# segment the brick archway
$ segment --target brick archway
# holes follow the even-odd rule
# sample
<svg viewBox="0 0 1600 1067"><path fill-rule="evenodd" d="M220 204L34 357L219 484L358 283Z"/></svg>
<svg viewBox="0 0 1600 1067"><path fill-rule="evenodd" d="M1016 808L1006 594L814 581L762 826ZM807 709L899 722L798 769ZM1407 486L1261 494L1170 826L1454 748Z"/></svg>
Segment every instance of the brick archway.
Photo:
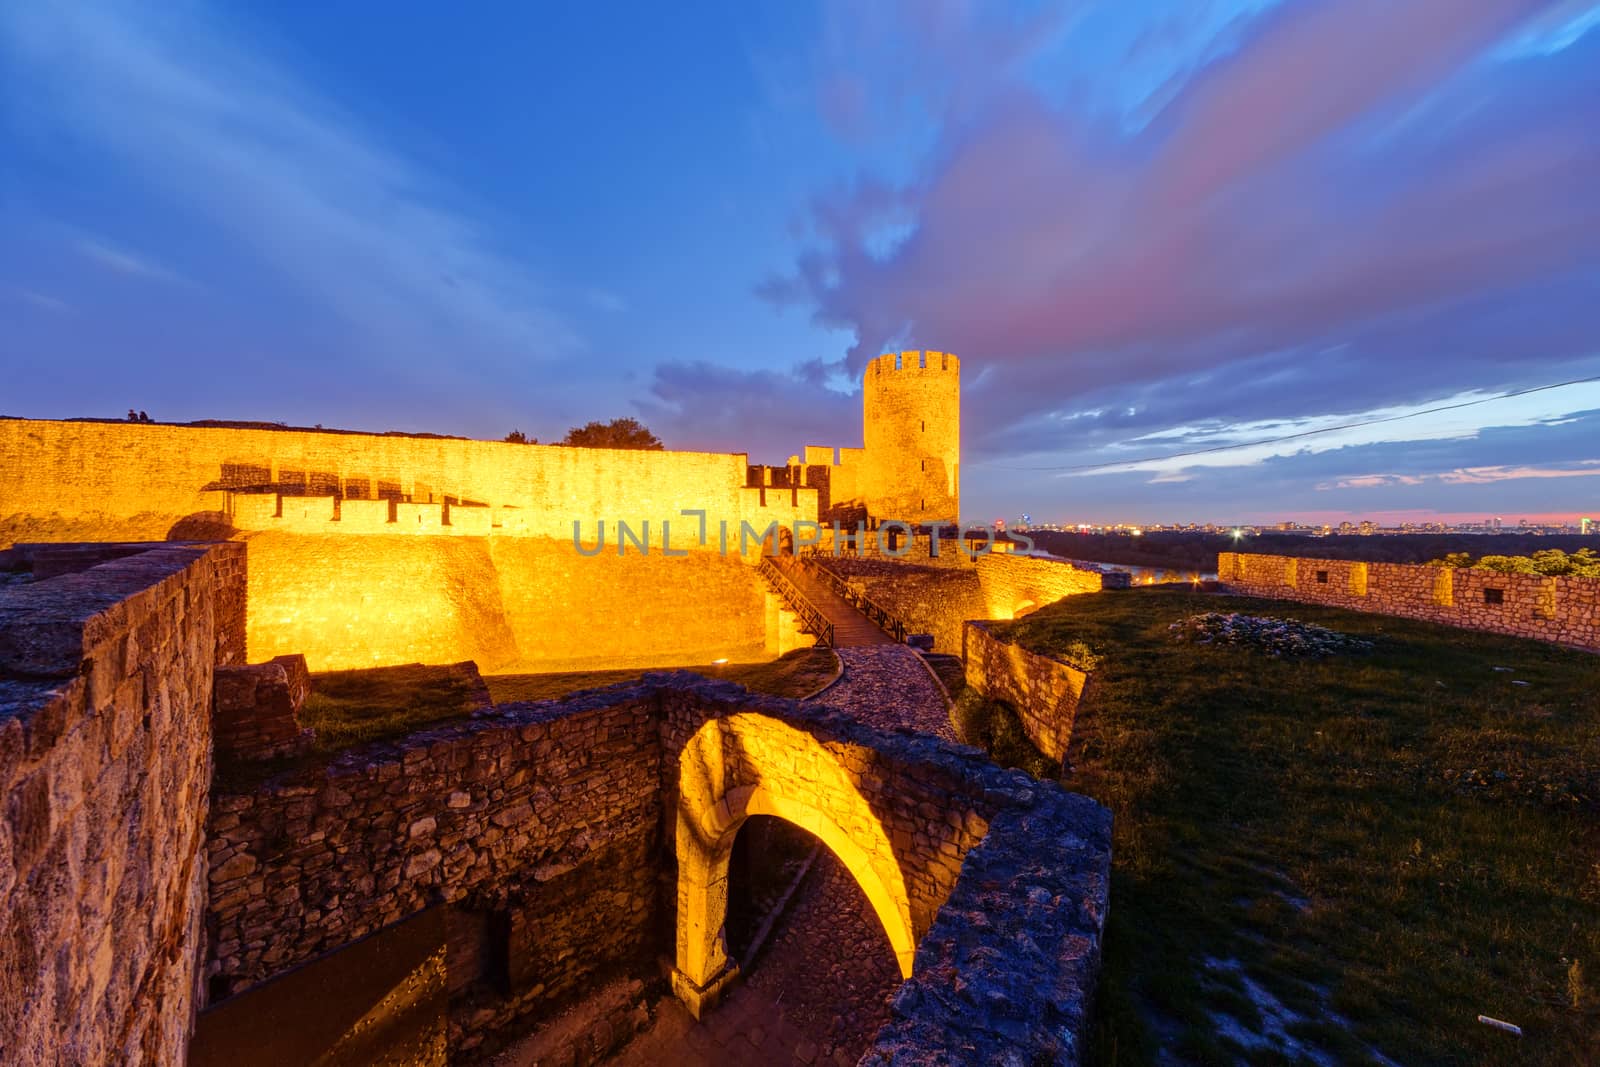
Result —
<svg viewBox="0 0 1600 1067"><path fill-rule="evenodd" d="M729 860L739 827L753 814L781 818L815 835L842 861L872 905L888 937L903 976L910 977L916 941L905 880L889 836L843 764L812 735L768 716L748 712L706 721L684 748L680 757L676 836L678 870L676 959L672 979L674 991L696 1016L710 1006L737 974L737 966L727 955L724 925L727 911Z"/></svg>

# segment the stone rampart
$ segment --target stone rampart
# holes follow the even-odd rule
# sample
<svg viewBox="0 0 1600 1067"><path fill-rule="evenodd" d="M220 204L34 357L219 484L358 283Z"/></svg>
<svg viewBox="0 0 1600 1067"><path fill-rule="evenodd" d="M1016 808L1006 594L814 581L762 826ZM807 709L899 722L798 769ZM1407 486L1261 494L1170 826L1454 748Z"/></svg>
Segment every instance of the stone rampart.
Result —
<svg viewBox="0 0 1600 1067"><path fill-rule="evenodd" d="M699 522L679 515L681 509L704 509L714 538L718 523L787 523L818 514L815 489L747 489L744 454L574 448L432 437L101 422L0 419L0 548L13 541L82 538L86 526L119 538L162 540L179 521L198 514L225 515L233 509L238 528L307 533L426 533L479 536L491 532L572 540L573 524L626 521L634 529L675 519L675 544L695 548L684 535Z"/></svg>
<svg viewBox="0 0 1600 1067"><path fill-rule="evenodd" d="M1024 731L1036 747L1052 760L1061 761L1066 757L1076 717L1092 677L1082 670L997 637L992 626L983 621L967 621L964 628L963 657L967 684L987 698L1005 702L1017 710Z"/></svg>
<svg viewBox="0 0 1600 1067"><path fill-rule="evenodd" d="M1246 595L1307 602L1372 613L1386 614L1600 650L1600 579L1502 574L1480 569L1316 559L1241 553L1220 553L1218 561L1219 580L1226 590Z"/></svg>
<svg viewBox="0 0 1600 1067"><path fill-rule="evenodd" d="M74 1063L165 1064L184 1063L202 961L206 866L203 842L212 764L210 711L214 663L239 663L243 649L244 546L158 545L98 563L100 545L86 550L84 570L58 569L68 549L52 545L53 576L0 587L0 875L0 1044L6 1064Z"/></svg>

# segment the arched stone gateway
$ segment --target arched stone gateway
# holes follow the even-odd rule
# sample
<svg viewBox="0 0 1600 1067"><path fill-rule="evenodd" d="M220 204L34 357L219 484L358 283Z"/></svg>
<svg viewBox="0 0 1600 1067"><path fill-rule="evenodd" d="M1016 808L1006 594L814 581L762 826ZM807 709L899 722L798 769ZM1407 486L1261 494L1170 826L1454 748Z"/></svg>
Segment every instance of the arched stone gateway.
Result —
<svg viewBox="0 0 1600 1067"><path fill-rule="evenodd" d="M676 835L678 868L676 965L673 976L674 990L698 1017L738 971L727 954L724 928L728 899L729 860L739 827L753 814L779 817L815 835L842 861L871 903L893 947L902 976L910 978L916 942L910 900L890 836L846 768L814 736L774 718L751 712L707 721L688 742L680 756Z"/></svg>
<svg viewBox="0 0 1600 1067"><path fill-rule="evenodd" d="M510 704L286 773L240 792L215 792L207 841L207 988L213 1001L291 987L267 979L311 972L415 916L443 908L447 1044L465 1053L504 1029L531 1029L564 1040L552 1021L609 975L652 976L661 954L674 956L674 991L698 1013L734 978L724 937L730 852L742 824L755 814L785 819L827 843L870 900L905 980L864 1063L922 1062L938 1048L970 1048L972 1062L1075 1062L1087 1023L1109 883L1110 815L1090 799L993 765L976 752L908 731L876 730L832 709L765 697L686 674L651 674L637 683L576 694L561 703Z"/></svg>

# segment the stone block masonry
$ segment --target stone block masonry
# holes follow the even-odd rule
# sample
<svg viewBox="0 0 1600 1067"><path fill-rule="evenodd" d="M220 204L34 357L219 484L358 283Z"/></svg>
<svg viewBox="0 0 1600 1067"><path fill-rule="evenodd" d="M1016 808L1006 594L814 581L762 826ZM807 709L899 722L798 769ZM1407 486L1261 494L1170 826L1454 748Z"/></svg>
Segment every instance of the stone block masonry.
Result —
<svg viewBox="0 0 1600 1067"><path fill-rule="evenodd" d="M326 767L275 779L254 792L216 795L209 842L212 954L208 972L214 997L241 991L442 902L468 944L495 938L495 950L452 961L452 1047L465 1051L516 1018L547 1016L617 969L645 974L667 938L657 874L660 868L659 752L652 703L644 698L549 706L452 725L347 754Z"/></svg>
<svg viewBox="0 0 1600 1067"><path fill-rule="evenodd" d="M1127 572L1090 570L1063 560L994 552L966 558L956 541L944 541L938 559L966 561L960 566L928 566L927 540L921 537L912 543L923 551L900 560L881 555L832 557L824 552L813 559L818 566L828 568L880 604L904 624L909 633L932 633L936 651L959 655L963 646L963 623L970 619L1013 619L1068 596L1128 587Z"/></svg>
<svg viewBox="0 0 1600 1067"><path fill-rule="evenodd" d="M1465 628L1542 640L1600 652L1600 579L1503 574L1479 569L1302 558L1256 554L1220 553L1218 563L1219 580L1227 591L1267 598L1301 601L1360 611L1419 619Z"/></svg>
<svg viewBox="0 0 1600 1067"><path fill-rule="evenodd" d="M0 588L0 1050L7 1065L105 1064L180 1064L184 1061L200 976L207 867L203 846L212 765L210 705L214 662L238 662L243 650L244 546L162 545L122 554L78 570L50 565L55 576Z"/></svg>
<svg viewBox="0 0 1600 1067"><path fill-rule="evenodd" d="M1090 688L1091 675L1071 665L1030 651L997 636L991 623L970 620L964 625L964 655L966 683L984 696L1007 703L1017 710L1024 731L1035 746L1052 760L1061 761L1067 754L1077 713Z"/></svg>
<svg viewBox="0 0 1600 1067"><path fill-rule="evenodd" d="M752 814L777 814L823 838L868 893L907 974L919 939L942 923L980 958L1020 951L1012 941L990 939L989 920L946 919L947 901L972 899L1013 923L1032 923L1041 890L1062 907L1043 941L1028 944L1028 975L1041 983L1005 1009L1047 1020L1051 1032L1025 1035L1057 1053L1081 1038L1082 1007L1041 1000L1091 989L1109 868L1109 815L1093 802L988 763L976 751L912 734L872 730L837 712L751 694L689 675L648 675L641 683L578 695L560 704L504 705L488 715L349 753L327 766L290 773L247 793L218 794L210 827L212 986L219 994L242 990L442 902L462 925L482 924L452 964L452 1047L463 1050L512 1020L544 1020L600 983L625 975L650 976L652 958L676 945L674 986L694 1004L708 1003L733 970L721 952L727 852L742 820ZM985 1027L1008 1029L988 1000L949 1016L932 1006L967 996L961 975L940 964L896 1014L895 1048L920 1039L924 1054L961 1044ZM982 842L993 853L1013 858L1041 848L1040 827L1061 833L1048 845L1071 870L1049 884L1028 864L968 869L963 860ZM1066 879L1086 897L1065 902ZM663 890L676 883L676 907Z"/></svg>
<svg viewBox="0 0 1600 1067"><path fill-rule="evenodd" d="M215 668L213 710L214 746L218 759L256 760L298 754L309 748L310 732L301 730L298 713L312 687L304 656L281 656L262 664Z"/></svg>

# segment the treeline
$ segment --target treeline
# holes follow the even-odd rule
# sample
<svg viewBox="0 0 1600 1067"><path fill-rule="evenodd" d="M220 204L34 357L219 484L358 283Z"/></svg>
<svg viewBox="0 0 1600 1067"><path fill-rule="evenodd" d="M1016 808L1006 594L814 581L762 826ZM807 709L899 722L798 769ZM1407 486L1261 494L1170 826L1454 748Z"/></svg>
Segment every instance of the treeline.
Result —
<svg viewBox="0 0 1600 1067"><path fill-rule="evenodd" d="M1038 547L1059 556L1113 564L1205 571L1215 570L1218 553L1229 551L1372 562L1427 563L1465 552L1475 559L1487 556L1532 556L1536 551L1556 549L1571 553L1585 547L1600 548L1600 536L1508 534L1488 535L1424 534L1314 537L1287 533L1269 533L1236 539L1230 535L1192 532L1154 532L1135 537L1130 535L1029 531Z"/></svg>

